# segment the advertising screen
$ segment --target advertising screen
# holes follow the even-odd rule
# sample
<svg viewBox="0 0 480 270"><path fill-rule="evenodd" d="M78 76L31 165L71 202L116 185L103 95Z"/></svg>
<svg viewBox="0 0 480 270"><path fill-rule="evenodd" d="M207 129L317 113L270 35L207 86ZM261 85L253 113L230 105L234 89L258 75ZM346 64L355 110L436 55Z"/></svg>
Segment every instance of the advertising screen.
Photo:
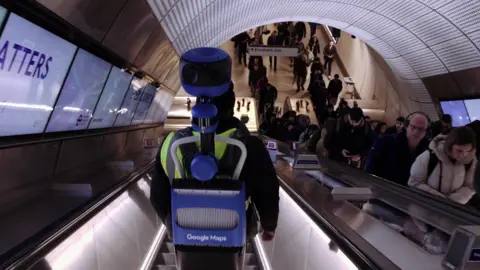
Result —
<svg viewBox="0 0 480 270"><path fill-rule="evenodd" d="M156 122L158 123L165 123L166 120L168 115L169 109L171 108L173 101L173 96L167 94L165 98L165 101L162 107L163 111L162 115L159 117L159 121Z"/></svg>
<svg viewBox="0 0 480 270"><path fill-rule="evenodd" d="M117 113L117 117L114 124L115 127L119 127L126 126L130 125L138 104L143 92L144 88L146 84L143 80L134 77L122 103L121 108Z"/></svg>
<svg viewBox="0 0 480 270"><path fill-rule="evenodd" d="M6 16L7 10L3 7L0 6L0 24L3 23L4 20Z"/></svg>
<svg viewBox="0 0 480 270"><path fill-rule="evenodd" d="M444 101L440 102L442 109L444 114L450 114L452 117L452 124L454 127L463 126L469 123L470 123L469 115L468 114L463 100L459 100L457 101Z"/></svg>
<svg viewBox="0 0 480 270"><path fill-rule="evenodd" d="M480 99L470 99L472 100L467 100L463 101L465 102L466 109L469 116L470 121L472 122L476 120L480 120Z"/></svg>
<svg viewBox="0 0 480 270"><path fill-rule="evenodd" d="M91 119L96 105L104 86L112 66L107 62L81 49L79 49L73 63L55 107L46 131L51 132L86 129Z"/></svg>
<svg viewBox="0 0 480 270"><path fill-rule="evenodd" d="M132 125L135 125L142 124L145 118L149 108L151 104L157 90L155 86L154 86L150 84L146 85L140 100L133 118Z"/></svg>
<svg viewBox="0 0 480 270"><path fill-rule="evenodd" d="M7 136L40 133L44 130L65 77L76 50L76 46L66 41L22 18L12 13L7 22L0 39L0 136Z"/></svg>
<svg viewBox="0 0 480 270"><path fill-rule="evenodd" d="M92 129L112 127L122 102L129 87L132 79L132 75L116 67L113 67L96 108L92 119L90 122L88 129Z"/></svg>
<svg viewBox="0 0 480 270"><path fill-rule="evenodd" d="M165 92L161 90L159 92L158 90L147 113L146 117L144 121L145 124L151 124L155 122L154 120L156 115L156 114L160 112L160 105L162 101L162 98L165 98Z"/></svg>

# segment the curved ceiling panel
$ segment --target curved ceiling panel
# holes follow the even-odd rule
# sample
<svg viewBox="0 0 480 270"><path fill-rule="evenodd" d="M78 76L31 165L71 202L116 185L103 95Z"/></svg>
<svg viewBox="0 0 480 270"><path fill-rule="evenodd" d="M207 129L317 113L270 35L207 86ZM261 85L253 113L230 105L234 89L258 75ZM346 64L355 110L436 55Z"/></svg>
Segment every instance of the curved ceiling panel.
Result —
<svg viewBox="0 0 480 270"><path fill-rule="evenodd" d="M137 56L158 25L147 4L143 1L129 1L118 17L115 21L107 35L103 41L103 44L130 62L134 62Z"/></svg>
<svg viewBox="0 0 480 270"><path fill-rule="evenodd" d="M434 107L424 86L418 87L421 78L480 66L480 1L476 0L407 0L399 1L377 0L341 0L319 1L283 0L214 0L192 1L162 0L148 0L153 9L160 5L161 23L170 39L179 53L196 46L217 46L238 33L263 24L284 21L310 21L334 26L347 32L349 30L370 45L381 54L401 79L411 81L412 101L426 103L421 107L429 110Z"/></svg>
<svg viewBox="0 0 480 270"><path fill-rule="evenodd" d="M101 1L95 0L38 0L38 2L51 10L67 21L75 26L98 41L102 41L118 14L125 5L128 0L105 0Z"/></svg>
<svg viewBox="0 0 480 270"><path fill-rule="evenodd" d="M150 74L154 74L154 72L157 66L163 59L162 59L167 49L170 45L169 39L166 35L161 26L158 26L152 35L147 41L138 55L134 62L134 65L138 66L144 71Z"/></svg>

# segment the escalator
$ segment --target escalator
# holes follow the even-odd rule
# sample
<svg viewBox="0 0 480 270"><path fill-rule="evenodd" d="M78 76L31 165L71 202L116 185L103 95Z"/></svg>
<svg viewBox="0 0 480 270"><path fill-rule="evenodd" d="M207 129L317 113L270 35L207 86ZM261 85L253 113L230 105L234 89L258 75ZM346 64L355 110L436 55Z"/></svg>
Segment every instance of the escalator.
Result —
<svg viewBox="0 0 480 270"><path fill-rule="evenodd" d="M437 269L442 258L422 251L405 241L402 236L382 225L380 221L367 215L348 201L335 201L331 199L329 189L322 186L317 179L302 172L293 172L288 162L279 160L275 166L280 180L280 215L275 239L271 242L262 242L258 235L245 246L244 269L301 269L307 265L307 269L405 269L405 264L422 261L422 269ZM100 197L96 198L80 211L73 213L66 222L17 248L15 253L0 259L0 269L75 269L79 268L98 269L134 269L141 265L140 269L177 269L173 243L166 239L166 232L151 205L148 198L153 164L151 163ZM343 176L332 167L328 172L329 176L341 181ZM456 211L449 216L451 222L461 218L461 212ZM386 239L396 239L396 246L389 245ZM290 150L278 149L288 156ZM400 198L398 194L392 193L393 198ZM410 256L411 260L405 260L406 256ZM412 258L423 258L418 261ZM475 221L471 216L471 224ZM457 222L468 221L464 219Z"/></svg>
<svg viewBox="0 0 480 270"><path fill-rule="evenodd" d="M165 239L161 245L159 252L152 268L150 269L161 270L177 270L176 261L175 250L173 242L171 240ZM254 246L251 242L248 242L245 249L244 260L244 270L258 270L263 269L260 265L260 261L257 256Z"/></svg>

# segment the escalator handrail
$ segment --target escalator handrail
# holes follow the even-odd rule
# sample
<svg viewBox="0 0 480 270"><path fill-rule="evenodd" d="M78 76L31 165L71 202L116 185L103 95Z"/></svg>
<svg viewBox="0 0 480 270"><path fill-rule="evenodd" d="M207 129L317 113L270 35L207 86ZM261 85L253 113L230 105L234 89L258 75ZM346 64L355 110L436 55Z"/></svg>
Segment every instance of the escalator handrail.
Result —
<svg viewBox="0 0 480 270"><path fill-rule="evenodd" d="M0 269L27 269L43 258L56 247L60 244L97 214L104 209L113 201L128 189L132 184L137 182L147 173L153 169L155 160L153 160L141 169L132 173L122 181L111 188L99 194L90 200L66 214L53 224L51 224L4 254L0 256Z"/></svg>
<svg viewBox="0 0 480 270"><path fill-rule="evenodd" d="M378 187L400 195L405 198L413 202L420 203L430 208L435 204L435 208L440 209L459 219L467 221L473 224L480 224L480 213L465 206L439 197L417 189L406 187L374 175L367 173L367 172L344 165L336 164L339 167L343 167L349 170L355 170L359 173L368 178L369 181ZM261 134L260 138L265 141L266 140L276 141L280 152L284 152L286 155L290 154L280 150L280 146L284 149L290 149L289 145L283 142L275 140ZM337 175L330 174L328 175L342 182L349 181Z"/></svg>

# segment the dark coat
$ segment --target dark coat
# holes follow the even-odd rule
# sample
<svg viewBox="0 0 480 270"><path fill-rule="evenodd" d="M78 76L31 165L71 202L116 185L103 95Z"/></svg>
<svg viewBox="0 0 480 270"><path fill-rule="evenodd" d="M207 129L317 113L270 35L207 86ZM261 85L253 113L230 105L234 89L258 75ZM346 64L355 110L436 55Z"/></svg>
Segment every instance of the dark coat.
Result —
<svg viewBox="0 0 480 270"><path fill-rule="evenodd" d="M370 151L366 167L367 172L399 184L406 187L410 176L410 170L413 163L418 156L428 149L428 140L423 140L412 153L409 148L407 138L405 133L401 133L398 135L386 135L378 139Z"/></svg>
<svg viewBox="0 0 480 270"><path fill-rule="evenodd" d="M247 151L247 158L239 178L245 182L247 197L250 196L258 211L262 227L269 231L273 231L276 229L279 211L279 184L277 176L268 152L263 143L258 137L252 136L248 136L245 143ZM158 153L151 185L151 191L150 200L162 222L168 221L171 217L171 189L170 182L161 164L160 156ZM221 133L233 128L241 127L246 128L238 119L231 117L221 121L216 130L217 133Z"/></svg>

